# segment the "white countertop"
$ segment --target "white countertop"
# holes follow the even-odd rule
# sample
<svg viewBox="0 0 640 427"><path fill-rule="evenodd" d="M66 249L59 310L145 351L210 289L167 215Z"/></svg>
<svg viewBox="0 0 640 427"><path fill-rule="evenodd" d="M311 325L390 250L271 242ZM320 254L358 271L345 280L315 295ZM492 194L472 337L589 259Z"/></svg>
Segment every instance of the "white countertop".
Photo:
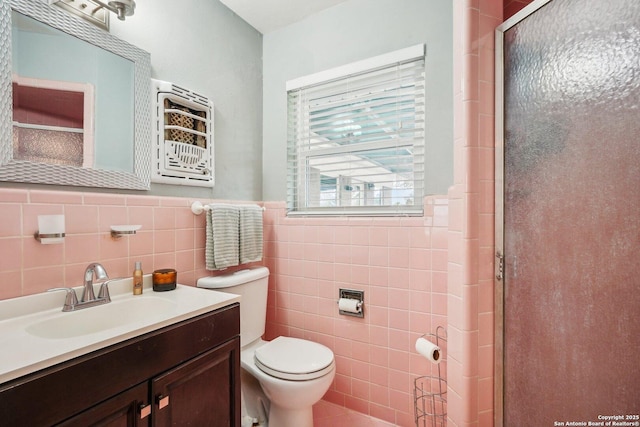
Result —
<svg viewBox="0 0 640 427"><path fill-rule="evenodd" d="M240 296L232 294L180 285L173 291L153 292L149 275L144 278L144 291L142 295L132 296L132 282L130 278L112 282L109 286L112 303L87 308L73 312L61 312L65 297L65 292L50 292L0 301L0 384L19 377L117 343L240 301ZM87 328L91 329L91 319L93 315L103 318L107 317L107 323L98 330L66 338L64 332L58 337L42 337L28 331L35 325L75 324L76 319L80 322L86 322ZM117 309L125 307L129 315L132 307L139 306L141 310L126 318L133 319L124 321L120 318ZM108 321L109 310L113 310L114 321L112 326ZM162 310L148 310L160 301ZM81 288L75 288L79 298L81 294ZM95 285L96 295L99 286Z"/></svg>

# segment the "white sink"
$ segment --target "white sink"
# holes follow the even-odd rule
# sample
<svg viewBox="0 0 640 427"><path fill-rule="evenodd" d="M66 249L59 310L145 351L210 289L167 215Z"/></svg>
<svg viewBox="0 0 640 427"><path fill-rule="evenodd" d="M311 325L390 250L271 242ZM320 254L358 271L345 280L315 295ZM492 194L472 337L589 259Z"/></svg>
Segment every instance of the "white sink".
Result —
<svg viewBox="0 0 640 427"><path fill-rule="evenodd" d="M42 320L28 325L25 329L28 334L38 337L49 339L66 339L96 333L126 325L161 317L175 313L176 309L176 303L170 300L151 296L153 297L132 298L116 300L106 304L70 312L60 312L58 316Z"/></svg>
<svg viewBox="0 0 640 427"><path fill-rule="evenodd" d="M44 293L0 301L0 384L19 377L158 329L195 317L240 301L238 295L180 285L174 290L166 292L156 292L152 291L151 276L144 276L144 291L142 295L132 296L132 282L131 278L109 283L112 302L71 312L62 312L65 295L60 292ZM75 288L79 296L82 289Z"/></svg>

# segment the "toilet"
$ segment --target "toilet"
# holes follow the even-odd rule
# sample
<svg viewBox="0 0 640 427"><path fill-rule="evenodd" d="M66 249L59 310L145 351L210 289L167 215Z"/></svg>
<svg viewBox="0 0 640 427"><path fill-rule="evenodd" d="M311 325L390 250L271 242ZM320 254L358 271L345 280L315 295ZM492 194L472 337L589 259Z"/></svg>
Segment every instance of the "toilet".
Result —
<svg viewBox="0 0 640 427"><path fill-rule="evenodd" d="M312 406L320 400L329 388L335 376L335 362L333 352L324 345L303 339L280 336L269 342L261 339L265 332L269 269L265 267L255 267L226 275L200 278L197 282L197 287L241 295L240 308L241 338L241 365L244 371L241 385L243 400L242 426L251 425L251 419L262 421L263 416L269 419L260 426L283 427L313 427ZM260 384L261 390L256 390L255 382Z"/></svg>

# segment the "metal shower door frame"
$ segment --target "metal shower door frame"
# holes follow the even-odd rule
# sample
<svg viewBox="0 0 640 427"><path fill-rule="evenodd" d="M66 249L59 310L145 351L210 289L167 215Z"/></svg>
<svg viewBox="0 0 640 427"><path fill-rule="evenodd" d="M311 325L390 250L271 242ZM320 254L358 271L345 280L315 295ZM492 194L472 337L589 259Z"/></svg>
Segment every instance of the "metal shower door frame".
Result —
<svg viewBox="0 0 640 427"><path fill-rule="evenodd" d="M495 33L495 257L494 291L495 295L494 306L494 394L494 427L504 427L504 358L505 354L504 323L505 308L504 303L504 207L504 71L504 33L553 0L535 0L496 28Z"/></svg>

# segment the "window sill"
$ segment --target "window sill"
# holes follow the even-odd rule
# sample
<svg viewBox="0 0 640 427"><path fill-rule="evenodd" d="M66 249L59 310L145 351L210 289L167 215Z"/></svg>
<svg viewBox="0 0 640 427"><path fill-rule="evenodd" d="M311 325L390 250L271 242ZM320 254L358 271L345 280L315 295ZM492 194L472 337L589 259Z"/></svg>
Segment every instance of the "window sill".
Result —
<svg viewBox="0 0 640 427"><path fill-rule="evenodd" d="M424 216L424 212L422 208L400 210L396 209L384 210L373 210L335 209L323 208L325 209L297 211L287 211L287 216L290 217L420 217Z"/></svg>

